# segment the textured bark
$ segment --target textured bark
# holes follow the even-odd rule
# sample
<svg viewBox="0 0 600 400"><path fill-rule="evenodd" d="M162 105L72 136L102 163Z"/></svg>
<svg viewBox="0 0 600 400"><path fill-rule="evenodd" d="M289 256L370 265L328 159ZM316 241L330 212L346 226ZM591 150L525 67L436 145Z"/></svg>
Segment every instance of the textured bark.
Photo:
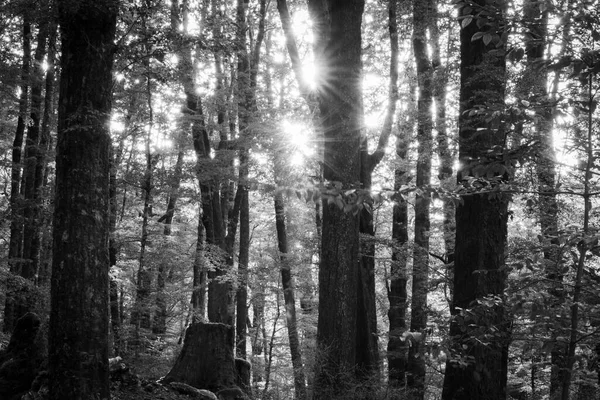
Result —
<svg viewBox="0 0 600 400"><path fill-rule="evenodd" d="M352 188L360 179L360 160L362 117L363 112L361 94L361 24L364 2L360 0L343 2L310 0L309 9L313 21L315 62L317 68L324 72L318 84L318 98L323 147L324 177L327 182L339 182L344 190ZM331 398L346 398L349 385L354 380L356 369L357 313L359 228L359 219L351 213L346 213L335 204L326 204L323 209L323 224L319 278L319 312L317 337L318 349L314 393L314 399Z"/></svg>
<svg viewBox="0 0 600 400"><path fill-rule="evenodd" d="M429 241L430 219L429 215L430 197L428 192L431 176L432 138L432 119L433 71L432 64L427 53L427 31L433 17L433 9L434 5L431 0L425 1L413 0L413 48L416 64L418 87L417 114L417 132L418 150L416 172L416 185L418 189L415 201L415 219L412 285L411 318L410 331L421 333L421 340L415 341L409 349L407 369L407 385L411 390L411 396L415 399L424 399L425 391L425 347L427 320L427 305L429 262Z"/></svg>
<svg viewBox="0 0 600 400"><path fill-rule="evenodd" d="M190 325L186 331L183 347L171 371L162 379L162 383L167 384L173 382L182 382L200 389L205 389L215 392L235 385L235 374L234 357L232 344L234 334L232 326L218 323L204 323L198 322Z"/></svg>
<svg viewBox="0 0 600 400"><path fill-rule="evenodd" d="M282 191L278 191L275 195L274 201L276 226L278 245L280 260L280 269L285 305L287 330L294 375L295 399L302 400L307 399L306 383L303 364L297 325L294 285L291 269L291 265L288 252L288 247L287 232L285 220L285 205Z"/></svg>
<svg viewBox="0 0 600 400"><path fill-rule="evenodd" d="M110 395L108 381L108 270L110 145L110 137L108 128L111 106L113 43L115 37L118 0L84 1L75 5L70 1L58 1L62 40L62 53L56 165L56 187L53 236L54 240L51 291L51 307L49 331L49 349L50 399L108 399Z"/></svg>
<svg viewBox="0 0 600 400"><path fill-rule="evenodd" d="M20 194L22 163L23 140L25 131L25 123L29 100L29 80L31 57L31 25L29 16L26 12L23 16L23 38L23 54L21 72L21 79L18 120L13 143L12 154L10 203L11 211L10 240L9 244L8 259L11 273L21 276L21 266L23 233L22 200ZM13 289L9 287L7 291L4 320L4 332L12 332L15 323L19 316L20 310L16 310L18 288Z"/></svg>
<svg viewBox="0 0 600 400"><path fill-rule="evenodd" d="M406 386L408 343L401 335L407 330L406 312L407 306L407 287L408 276L407 269L408 219L408 204L402 196L397 196L394 202L392 228L392 260L388 293L388 298L390 305L388 313L389 323L389 335L387 351L388 355L388 381L391 389L400 389ZM409 84L409 89L405 101L407 105L407 111L399 122L399 127L396 139L396 155L397 165L395 169L394 190L399 191L411 181L407 155L409 146L411 142L415 124L416 106L414 95L416 91L414 75L414 70L410 69L407 72Z"/></svg>
<svg viewBox="0 0 600 400"><path fill-rule="evenodd" d="M502 298L505 287L506 274L504 270L508 213L508 195L501 193L479 193L477 189L471 186L471 193L464 195L456 213L456 237L454 283L454 296L451 309L452 317L450 330L451 342L451 355L447 363L442 398L446 400L489 399L505 400L506 396L507 370L509 335L509 324ZM505 58L489 52L496 49L494 42L486 46L481 39L472 41L473 35L480 30L474 21L461 29L461 71L459 133L459 157L462 165L458 173L458 181L469 187L468 180L480 176L476 170L488 167L494 160L487 151L497 146L503 148L506 139L503 131L490 126L481 115L469 115L468 111L475 105L503 107L506 77ZM504 3L498 2L493 5L499 28L498 34L502 35ZM478 6L489 5L485 0L475 2L475 8L460 8L460 16L474 13ZM493 189L509 176L493 176L490 185ZM463 357L472 357L465 366L458 363Z"/></svg>

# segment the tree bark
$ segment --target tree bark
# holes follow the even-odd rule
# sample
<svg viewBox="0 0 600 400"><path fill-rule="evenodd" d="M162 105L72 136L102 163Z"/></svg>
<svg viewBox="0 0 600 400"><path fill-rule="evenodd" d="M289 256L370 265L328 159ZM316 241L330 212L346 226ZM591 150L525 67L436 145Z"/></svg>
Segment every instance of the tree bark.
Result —
<svg viewBox="0 0 600 400"><path fill-rule="evenodd" d="M58 2L62 42L61 74L56 165L56 188L53 236L54 240L49 333L49 351L50 399L106 399L110 397L108 375L108 270L110 146L111 142L108 127L111 109L112 70L116 24L119 2L115 0L85 1L74 4L70 1L63 0Z"/></svg>
<svg viewBox="0 0 600 400"><path fill-rule="evenodd" d="M309 0L309 11L313 20L315 63L322 76L318 84L318 98L323 145L324 177L330 185L341 185L342 190L351 190L360 179L360 161L362 118L361 79L361 23L364 6L363 0L351 0L343 3L331 0L325 2ZM314 392L314 399L335 398L346 398L350 382L355 380L356 366L358 267L359 253L359 219L351 213L346 213L335 204L327 204L323 210L323 226L319 275L319 312L317 337L318 355Z"/></svg>
<svg viewBox="0 0 600 400"><path fill-rule="evenodd" d="M234 339L233 326L224 324L195 322L191 324L186 331L183 347L172 369L162 380L163 385L172 382L182 382L200 389L205 389L215 392L235 385L235 373L233 347L231 345Z"/></svg>
<svg viewBox="0 0 600 400"><path fill-rule="evenodd" d="M416 171L416 185L414 242L413 261L411 315L410 331L421 333L421 340L415 340L409 350L407 369L407 383L413 399L424 399L425 393L425 375L426 371L425 358L425 347L427 320L427 305L429 262L429 241L430 219L429 215L430 197L428 192L431 176L432 138L432 120L433 70L431 62L427 53L427 32L433 17L434 5L431 0L425 1L413 0L413 48L416 64L418 87L417 114L417 131L418 151Z"/></svg>
<svg viewBox="0 0 600 400"><path fill-rule="evenodd" d="M456 234L454 292L451 310L452 318L450 329L451 343L451 355L447 363L442 398L446 400L489 399L505 400L506 396L507 370L509 337L509 322L503 302L506 274L504 270L509 196L499 191L500 185L510 177L508 172L500 174L494 172L494 157L504 149L506 137L503 129L485 121L485 115L478 113L472 115L468 112L476 105L486 105L486 114L490 107L503 108L506 77L506 69L504 56L491 51L505 46L504 27L504 2L496 2L493 6L482 0L473 3L473 7L462 6L459 10L464 25L461 31L461 74L459 124L459 157L462 165L458 173L458 181L463 184L464 194L456 212ZM496 40L492 35L486 46L484 37L473 40L474 34L481 31L476 22L479 7L486 7L494 16L489 34L496 34ZM490 188L491 193L482 193L478 185Z"/></svg>

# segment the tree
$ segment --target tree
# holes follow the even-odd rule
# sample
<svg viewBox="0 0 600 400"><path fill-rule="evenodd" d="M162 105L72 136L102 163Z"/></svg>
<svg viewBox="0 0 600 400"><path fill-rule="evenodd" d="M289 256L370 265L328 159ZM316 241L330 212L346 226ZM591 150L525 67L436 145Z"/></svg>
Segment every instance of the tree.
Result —
<svg viewBox="0 0 600 400"><path fill-rule="evenodd" d="M21 78L18 120L12 147L11 188L10 202L11 208L11 217L10 240L8 256L11 267L11 272L20 276L22 275L20 259L22 255L22 243L23 235L22 216L20 192L21 180L23 141L25 130L29 96L29 85L28 80L31 67L31 17L27 9L23 14L22 30L23 52L21 71ZM4 332L11 332L16 321L20 316L19 314L27 308L23 303L9 294L6 300L4 326ZM28 275L25 279L32 279Z"/></svg>
<svg viewBox="0 0 600 400"><path fill-rule="evenodd" d="M434 5L433 1L422 1L414 0L413 5L413 49L415 57L418 86L417 115L417 129L418 151L416 173L416 180L417 192L415 202L415 214L412 291L411 320L410 331L421 333L420 340L415 340L413 345L409 348L407 386L414 390L414 399L423 399L425 394L425 336L427 324L427 300L429 276L430 195L428 191L431 178L432 136L433 120L432 122L433 69L427 53L427 32L432 23L436 22L433 18Z"/></svg>
<svg viewBox="0 0 600 400"><path fill-rule="evenodd" d="M447 363L442 396L444 400L477 399L506 399L506 390L509 334L509 325L503 300L506 277L504 269L508 214L508 195L501 192L502 185L509 176L500 156L504 150L506 134L500 122L503 109L506 78L504 53L500 50L505 46L506 36L504 14L505 3L481 0L469 5L460 2L461 30L460 40L461 44L459 138L459 158L461 162L458 180L465 188L456 212L456 238L454 280L454 295L451 308L452 318L450 329L451 343L451 355ZM486 18L482 24L478 20Z"/></svg>
<svg viewBox="0 0 600 400"><path fill-rule="evenodd" d="M58 1L62 43L61 50L61 73L56 171L56 188L53 236L54 240L51 291L51 308L49 332L49 353L50 399L109 399L108 372L108 270L110 143L108 124L111 109L112 71L116 25L119 2L115 0L73 2L69 0Z"/></svg>
<svg viewBox="0 0 600 400"><path fill-rule="evenodd" d="M354 190L360 179L360 155L362 120L362 103L360 86L361 70L361 24L364 2L360 0L345 2L329 0L325 2L310 0L309 6L315 36L314 49L316 66L320 74L318 85L318 99L323 146L324 177L328 184L344 190ZM319 358L315 381L314 398L344 398L354 377L356 365L356 331L357 305L359 226L358 216L343 211L336 203L323 206L321 257L319 271L319 313L317 337Z"/></svg>

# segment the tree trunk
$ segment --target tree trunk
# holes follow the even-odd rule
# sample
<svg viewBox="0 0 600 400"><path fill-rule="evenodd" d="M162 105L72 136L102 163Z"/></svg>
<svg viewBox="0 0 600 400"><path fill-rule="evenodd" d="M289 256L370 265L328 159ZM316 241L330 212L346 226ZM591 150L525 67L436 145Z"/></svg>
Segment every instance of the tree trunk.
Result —
<svg viewBox="0 0 600 400"><path fill-rule="evenodd" d="M536 138L540 146L536 172L538 180L539 194L539 216L540 228L544 242L544 260L546 275L551 286L548 290L553 297L552 307L556 309L556 314L560 314L564 304L564 292L561 269L562 269L558 237L558 213L559 209L556 196L556 183L555 156L552 129L553 123L551 106L548 102L548 92L547 88L548 72L544 66L540 69L548 41L547 34L548 12L540 10L539 2L528 0L524 5L524 13L526 28L529 35L525 35L526 59L526 68L522 83L520 88L525 99L536 104L540 104L542 110L535 123ZM551 362L550 399L557 399L561 390L560 382L564 382L566 369L567 346L561 341L557 341L555 337L563 335L562 330L566 328L564 320L560 318L553 323L555 329L551 329L553 345L551 352Z"/></svg>
<svg viewBox="0 0 600 400"><path fill-rule="evenodd" d="M131 323L136 326L136 333L138 329L150 329L152 324L152 307L150 298L152 290L153 271L147 264L146 257L149 231L148 230L149 220L153 215L153 200L152 196L154 170L159 156L152 154L150 145L153 126L153 113L151 83L151 72L149 62L146 62L147 75L146 89L148 112L148 129L145 146L145 152L146 166L142 182L143 197L144 203L142 214L142 220L140 244L139 262L136 287L136 298L133 313L132 311ZM147 53L151 50L147 48Z"/></svg>
<svg viewBox="0 0 600 400"><path fill-rule="evenodd" d="M53 236L54 240L49 333L49 351L50 399L106 399L110 397L108 375L108 297L109 289L108 270L110 146L111 142L108 128L111 109L112 65L118 5L117 0L83 1L76 7L69 1L58 1L62 43L61 51L62 57L61 70L56 167L56 187Z"/></svg>
<svg viewBox="0 0 600 400"><path fill-rule="evenodd" d="M274 201L277 236L280 261L280 268L286 315L286 320L290 350L293 368L294 377L295 399L300 400L307 399L306 383L303 364L297 325L296 310L293 279L291 271L291 265L288 253L288 247L287 232L285 220L285 206L282 191L276 191ZM276 161L276 169L278 164Z"/></svg>
<svg viewBox="0 0 600 400"><path fill-rule="evenodd" d="M184 144L184 139L186 135L180 131L177 143L178 147L177 158L174 166L170 184L171 184L167 205L167 209L165 215L158 221L164 223L163 235L170 236L172 232L172 223L179 196L179 190L183 172ZM156 296L155 305L156 310L154 316L153 333L161 335L166 333L167 329L167 295L165 291L166 283L171 267L169 262L165 260L160 263L158 267Z"/></svg>
<svg viewBox="0 0 600 400"><path fill-rule="evenodd" d="M23 14L23 54L21 72L21 80L19 104L19 111L12 151L11 182L11 192L10 196L11 214L10 237L8 259L11 273L20 276L21 272L22 244L23 234L22 200L20 195L23 142L29 98L29 80L31 57L31 25L28 13ZM5 306L4 327L4 332L12 332L15 322L20 316L21 310L16 309L17 304L20 303L17 297L20 290L15 281L14 289L8 286Z"/></svg>
<svg viewBox="0 0 600 400"><path fill-rule="evenodd" d="M236 347L238 357L246 359L248 307L248 274L250 239L250 218L249 195L247 186L248 168L248 159L247 155L241 159L245 165L240 165L240 181L238 190L242 190L241 196L240 213L240 230L238 268L238 283L236 301Z"/></svg>
<svg viewBox="0 0 600 400"><path fill-rule="evenodd" d="M432 65L434 69L433 95L435 103L435 128L437 132L437 140L439 161L438 178L442 188L450 191L454 190L455 182L452 178L453 172L454 157L450 145L452 138L449 134L446 121L446 90L448 83L448 66L442 66L440 46L440 34L438 24L441 17L436 13L435 19L429 21L432 51ZM455 208L453 198L443 197L443 224L442 228L444 241L446 270L449 292L449 301L452 297L452 285L455 239Z"/></svg>
<svg viewBox="0 0 600 400"><path fill-rule="evenodd" d="M50 25L50 34L48 42L48 50L46 60L47 68L45 82L44 110L42 118L41 127L39 149L37 157L35 176L36 185L42 192L38 198L38 202L42 202L42 195L49 196L47 175L49 159L48 155L52 146L52 139L50 129L51 119L54 114L55 92L55 68L57 29L56 20ZM37 285L40 287L45 286L49 283L50 277L50 266L49 257L40 256L41 264L37 276ZM43 256L49 254L52 246L50 235L44 234L41 239L42 242L41 247ZM50 218L44 212L44 216L40 225L45 226L50 226Z"/></svg>
<svg viewBox="0 0 600 400"><path fill-rule="evenodd" d="M41 227L39 204L40 189L42 181L36 179L36 172L40 140L40 128L42 113L42 92L45 72L42 65L46 54L46 47L48 36L49 22L41 22L39 28L37 40L37 46L34 57L34 72L31 77L31 95L30 122L28 126L25 148L23 179L23 195L24 199L23 210L23 263L21 272L22 276L34 282L38 270L40 246L40 225ZM30 309L24 308L20 314L22 315Z"/></svg>
<svg viewBox="0 0 600 400"><path fill-rule="evenodd" d="M503 108L506 77L505 58L496 54L497 44L502 48L505 44L492 41L485 45L483 38L472 40L474 34L481 32L476 22L478 6L491 7L485 0L479 0L471 7L460 7L462 22L474 18L461 29L461 74L459 124L459 157L462 165L457 178L468 194L464 196L456 211L456 237L454 283L454 296L451 309L452 319L450 328L451 344L451 354L447 363L442 398L446 400L489 399L505 400L506 396L507 370L509 337L509 323L503 301L506 276L504 270L509 197L501 192L481 193L477 184L488 185L492 190L509 178L509 172L498 174L493 171L495 156L500 158L505 144L506 137L502 128L495 128L493 123L487 123L481 114L469 115L469 111L476 105L483 105L499 108ZM504 25L504 2L498 2L493 6L496 19L492 21L491 30L502 40ZM481 176L489 176L483 183ZM466 360L466 365L461 365L460 360Z"/></svg>
<svg viewBox="0 0 600 400"><path fill-rule="evenodd" d="M330 0L325 2L309 0L309 9L313 22L315 41L314 46L316 67L321 71L326 71L318 85L318 97L324 157L324 177L329 184L341 185L342 190L351 190L360 179L360 160L362 117L363 112L361 94L361 23L364 6L363 0L353 0L342 3ZM347 398L349 385L354 380L356 369L357 309L359 242L359 218L342 210L334 203L328 203L323 210L323 227L319 276L319 312L317 337L318 355L314 394L314 399L335 398Z"/></svg>
<svg viewBox="0 0 600 400"><path fill-rule="evenodd" d="M407 284L408 276L407 272L408 250L408 204L402 195L398 195L394 201L392 229L392 260L388 293L388 298L390 305L388 313L389 322L388 357L388 378L389 386L393 389L403 389L406 385L408 342L402 336L407 329L406 317L407 299ZM399 127L396 139L396 151L397 165L395 170L394 191L399 192L410 180L410 170L408 166L408 148L411 141L415 123L416 105L414 95L416 91L414 75L414 70L408 68L407 72L409 85L405 101L407 108L404 119L399 121Z"/></svg>
<svg viewBox="0 0 600 400"><path fill-rule="evenodd" d="M412 399L424 399L425 393L425 375L426 371L425 358L425 347L427 320L427 303L429 264L430 196L428 192L431 176L432 138L432 117L433 73L432 66L427 53L427 29L431 23L434 4L431 0L425 1L413 0L413 48L415 57L418 86L417 119L418 156L416 170L416 182L417 190L415 202L415 218L412 287L411 316L410 332L417 332L421 334L420 340L415 340L409 350L407 369L407 385L411 391Z"/></svg>
<svg viewBox="0 0 600 400"><path fill-rule="evenodd" d="M255 383L263 381L265 365L263 355L266 350L264 344L266 338L264 334L265 330L264 323L265 325L264 316L265 301L264 288L253 288L253 298L251 302L253 309L253 317L251 334L252 336L251 340L252 354L251 360L253 367L253 383Z"/></svg>
<svg viewBox="0 0 600 400"><path fill-rule="evenodd" d="M235 373L233 347L231 345L234 339L233 326L224 324L195 322L191 324L186 331L183 347L172 369L162 380L163 385L173 382L182 382L200 389L205 389L215 392L235 385Z"/></svg>

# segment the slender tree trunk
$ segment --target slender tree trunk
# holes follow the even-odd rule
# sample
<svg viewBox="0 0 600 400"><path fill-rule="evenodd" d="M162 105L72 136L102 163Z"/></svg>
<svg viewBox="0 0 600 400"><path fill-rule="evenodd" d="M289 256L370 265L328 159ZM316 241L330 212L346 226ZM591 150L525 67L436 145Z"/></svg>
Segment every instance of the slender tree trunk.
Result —
<svg viewBox="0 0 600 400"><path fill-rule="evenodd" d="M285 205L282 191L277 191L274 198L276 226L279 252L281 265L280 268L284 298L289 343L294 375L295 399L300 400L307 399L306 383L303 364L297 325L296 310L293 279L291 269L291 265L288 253L288 247L287 232L285 220Z"/></svg>
<svg viewBox="0 0 600 400"><path fill-rule="evenodd" d="M377 324L377 317L375 283L375 235L373 214L371 210L363 209L360 214L361 254L359 271L357 323L357 377L367 383L366 392L372 392L379 385L380 377L380 363ZM398 62L397 5L395 0L390 0L388 4L388 19L391 52L390 63L390 78L387 109L386 114L376 150L372 154L368 154L368 145L366 137L362 137L361 160L361 182L364 190L370 190L372 186L372 175L375 168L382 160L391 133L398 95Z"/></svg>
<svg viewBox="0 0 600 400"><path fill-rule="evenodd" d="M53 233L54 243L51 294L51 310L49 328L49 399L54 400L109 399L108 362L108 298L109 288L108 271L110 146L111 142L108 127L111 109L111 102L113 46L119 2L115 0L84 1L74 8L72 2L62 0L58 2L62 42L62 54L56 165L56 189Z"/></svg>
<svg viewBox="0 0 600 400"><path fill-rule="evenodd" d="M37 157L35 176L35 185L41 189L38 198L38 205L41 209L43 197L51 194L48 188L47 174L49 159L48 154L52 146L52 139L50 131L51 119L54 114L55 92L55 63L56 53L55 49L57 36L58 31L56 21L50 23L47 55L46 60L47 68L45 80L45 87L44 108L41 125L39 149ZM43 261L40 266L37 277L37 285L41 287L46 285L50 279L50 267L48 257L39 257ZM45 234L41 238L41 242L42 254L46 253L46 248L50 252L51 246L51 238ZM46 216L42 220L41 225L46 226L50 225L50 218Z"/></svg>
<svg viewBox="0 0 600 400"><path fill-rule="evenodd" d="M559 209L556 196L556 185L555 156L552 131L553 122L552 117L552 108L548 102L548 73L545 67L540 68L548 41L547 34L548 12L540 10L539 2L528 0L524 5L524 14L527 33L525 37L526 57L526 69L520 89L527 100L540 104L542 111L535 123L536 138L540 144L538 161L536 167L539 191L539 217L541 233L544 239L544 259L546 275L551 286L548 291L553 297L552 307L559 313L564 304L564 288L563 288L558 237L558 213ZM555 337L563 335L560 330L566 329L563 319L559 318L554 325L552 340L554 344L551 351L551 361L550 398L557 399L561 390L561 382L565 381L567 349L567 345L561 341L557 341Z"/></svg>
<svg viewBox="0 0 600 400"><path fill-rule="evenodd" d="M363 112L361 94L361 23L364 6L363 0L354 0L341 3L329 0L325 2L309 0L309 10L313 21L315 61L318 70L329 71L319 83L318 98L321 121L320 131L323 132L324 177L327 182L341 184L342 190L351 190L360 179L360 161L362 118ZM356 369L357 309L359 242L359 217L346 213L335 204L328 204L323 208L323 226L319 275L319 313L317 339L318 355L314 392L314 399L346 398L350 383L354 381Z"/></svg>
<svg viewBox="0 0 600 400"><path fill-rule="evenodd" d="M253 289L253 298L251 302L253 309L253 320L251 333L252 337L251 341L252 345L252 356L251 360L253 365L253 383L255 383L263 381L265 364L262 358L265 350L264 342L266 339L263 334L265 330L264 325L264 319L265 297L263 287Z"/></svg>
<svg viewBox="0 0 600 400"><path fill-rule="evenodd" d="M452 138L447 128L446 117L446 88L448 84L448 67L442 64L440 44L440 33L439 29L440 17L437 12L435 18L429 22L432 52L432 65L434 69L433 95L435 103L435 125L439 159L438 176L441 187L450 191L454 189L453 171L454 157L450 145ZM446 197L442 199L443 219L442 228L444 240L446 271L450 295L452 299L452 290L455 232L455 211L454 200Z"/></svg>
<svg viewBox="0 0 600 400"><path fill-rule="evenodd" d="M247 153L240 159L240 181L238 190L241 190L240 219L240 239L238 263L238 284L236 300L236 342L237 356L246 359L246 353L248 309L248 274L250 239L250 218L249 195L247 186L248 168L248 157Z"/></svg>
<svg viewBox="0 0 600 400"><path fill-rule="evenodd" d="M177 203L179 196L179 190L183 171L184 148L185 150L184 139L187 136L181 131L176 142L178 147L177 158L174 166L170 184L171 184L167 205L167 209L165 215L158 221L164 223L163 235L170 236L172 232L172 224ZM154 317L153 329L153 333L158 334L165 334L167 330L167 302L166 283L171 267L170 263L166 259L158 265L157 282L157 287L155 305L156 309Z"/></svg>
<svg viewBox="0 0 600 400"><path fill-rule="evenodd" d="M415 57L418 86L417 123L418 156L416 170L416 180L417 192L415 202L415 218L412 287L411 318L410 331L421 333L420 340L415 340L409 350L407 370L407 385L411 390L411 396L415 399L424 399L425 393L425 347L427 320L427 305L429 262L429 241L430 219L429 215L430 199L428 188L431 178L432 128L433 124L432 117L433 73L432 66L427 53L427 31L433 17L432 13L434 5L432 1L425 1L413 0L413 48Z"/></svg>
<svg viewBox="0 0 600 400"><path fill-rule="evenodd" d="M150 66L147 62L148 75L146 85L149 126L146 139L145 148L146 167L144 173L142 185L144 204L142 215L142 220L140 246L139 262L137 278L136 299L134 307L135 311L132 315L132 324L139 328L146 329L150 329L152 324L150 297L152 289L152 270L148 265L146 258L149 231L148 230L149 220L153 215L153 201L152 197L154 169L158 160L158 156L152 154L150 145L153 128L153 113L150 70Z"/></svg>
<svg viewBox="0 0 600 400"><path fill-rule="evenodd" d="M502 127L496 129L493 124L487 123L483 115L469 115L468 111L478 104L503 108L506 79L505 58L496 54L498 43L502 49L505 43L484 42L483 38L473 40L473 35L481 31L476 22L478 8L484 6L491 7L485 0L478 0L470 7L462 6L459 10L461 18L474 18L469 24L465 22L461 32L461 74L459 124L459 157L462 165L458 173L458 181L463 184L466 193L456 210L456 243L455 254L454 293L451 310L452 318L450 329L451 345L451 354L447 363L442 398L446 400L465 400L469 399L504 400L506 395L509 331L509 322L504 305L503 295L506 278L504 269L507 234L508 208L508 195L501 193L482 193L470 183L482 176L487 176L496 155L487 151L498 152L497 148L504 149L506 137ZM503 19L505 2L496 2L493 7L496 19L492 20L492 29L502 41L504 23ZM488 183L493 188L509 178L508 172L499 175L492 172ZM470 357L466 366L455 361Z"/></svg>
<svg viewBox="0 0 600 400"><path fill-rule="evenodd" d="M25 147L23 182L22 190L24 199L23 210L23 219L24 223L23 234L23 264L21 272L22 276L34 282L38 270L40 245L40 215L38 198L40 194L41 180L36 181L36 165L38 160L43 99L42 94L45 73L42 64L45 57L49 25L47 21L40 24L37 39L37 46L33 60L34 72L31 77L31 95L30 122L28 126ZM26 305L20 314L22 315L29 310Z"/></svg>
<svg viewBox="0 0 600 400"><path fill-rule="evenodd" d="M12 151L11 182L11 192L10 196L11 214L10 237L8 257L11 273L21 276L21 267L23 231L22 202L20 194L22 164L23 139L25 131L27 113L29 101L29 81L31 58L31 25L28 13L24 13L22 26L23 54L21 72L21 80L19 104L19 111ZM6 299L4 322L4 332L12 332L14 325L19 317L20 311L15 309L18 300L9 287ZM19 292L15 286L14 293Z"/></svg>
<svg viewBox="0 0 600 400"><path fill-rule="evenodd" d="M402 336L407 329L406 315L407 303L407 287L408 275L407 271L408 249L408 202L400 195L394 200L392 228L392 260L388 293L388 298L390 305L388 313L389 322L388 357L388 381L391 389L403 389L406 385L406 377L408 358L408 342ZM416 103L414 96L416 91L414 75L414 70L407 69L409 88L405 101L407 108L398 123L399 127L396 139L396 153L397 165L395 169L394 190L398 193L410 180L410 171L408 167L408 148L411 141L415 125Z"/></svg>
<svg viewBox="0 0 600 400"><path fill-rule="evenodd" d="M584 190L582 197L584 204L583 227L582 237L577 245L579 254L573 291L573 297L571 307L569 338L568 347L568 351L566 355L566 370L563 375L561 400L569 400L569 395L578 340L578 334L580 303L582 299L583 280L583 276L590 239L591 230L590 223L592 207L592 199L594 196L591 191L592 189L593 170L595 161L594 134L594 109L596 101L595 91L593 86L594 80L594 74L589 74L587 81L587 129L586 136L583 145L586 155L585 165Z"/></svg>
<svg viewBox="0 0 600 400"><path fill-rule="evenodd" d="M110 152L110 166L109 189L110 218L109 245L109 262L110 268L116 266L118 255L118 246L116 241L117 213L117 177L118 163L120 163L120 158L111 145ZM114 354L118 356L121 352L121 323L119 305L119 286L117 280L111 274L109 285L110 318L111 322L112 335Z"/></svg>

